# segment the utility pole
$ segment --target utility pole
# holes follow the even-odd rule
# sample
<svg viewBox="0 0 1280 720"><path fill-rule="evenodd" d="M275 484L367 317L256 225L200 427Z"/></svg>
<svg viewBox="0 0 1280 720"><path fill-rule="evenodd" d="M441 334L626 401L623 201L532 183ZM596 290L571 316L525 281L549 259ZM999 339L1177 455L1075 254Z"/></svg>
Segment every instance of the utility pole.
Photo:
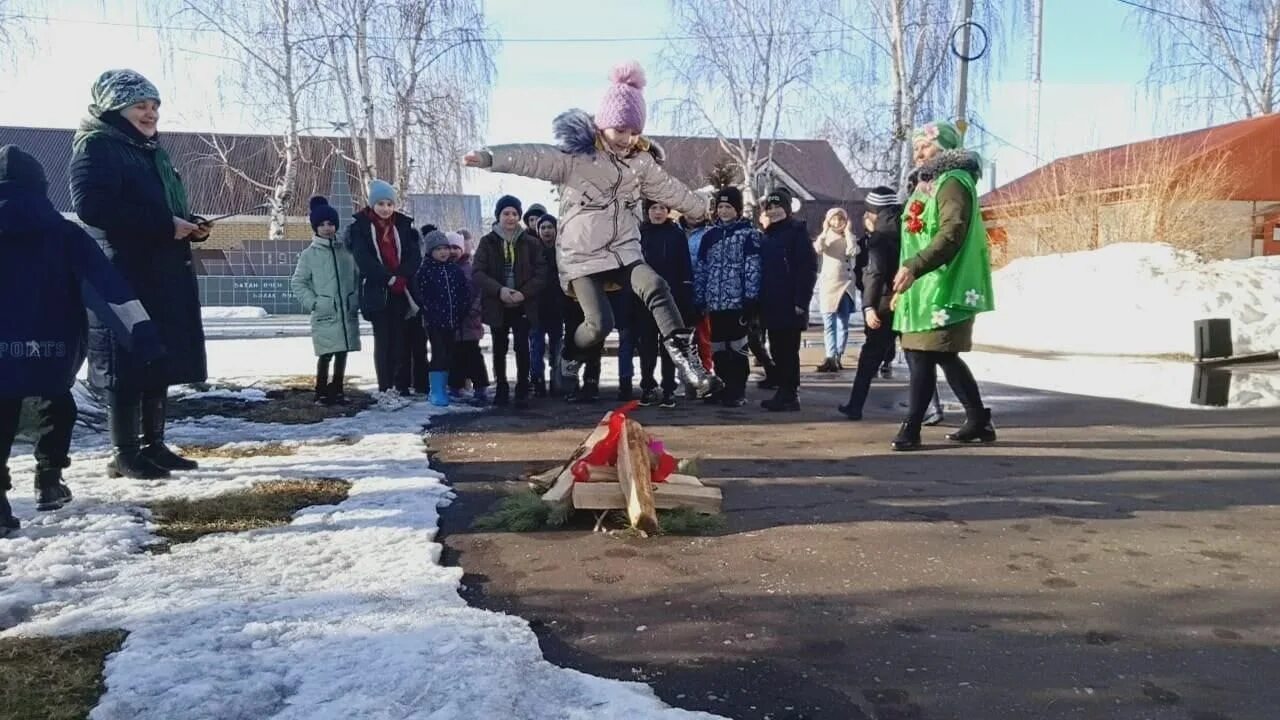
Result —
<svg viewBox="0 0 1280 720"><path fill-rule="evenodd" d="M1043 27L1044 0L1035 0L1033 5L1032 24L1032 43L1029 73L1031 94L1029 127L1032 138L1031 148L1034 152L1034 159L1039 165L1040 157L1040 123L1042 76Z"/></svg>
<svg viewBox="0 0 1280 720"><path fill-rule="evenodd" d="M956 104L956 124L962 135L967 131L967 125L968 78L971 35L971 24L974 7L974 0L963 0L963 13L960 28L959 48L953 48L959 58Z"/></svg>

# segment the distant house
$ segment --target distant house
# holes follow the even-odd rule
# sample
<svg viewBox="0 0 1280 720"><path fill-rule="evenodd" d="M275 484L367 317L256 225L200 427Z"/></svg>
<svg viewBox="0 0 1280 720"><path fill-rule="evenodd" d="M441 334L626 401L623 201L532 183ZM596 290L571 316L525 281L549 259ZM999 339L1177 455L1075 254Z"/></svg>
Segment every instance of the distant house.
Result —
<svg viewBox="0 0 1280 720"><path fill-rule="evenodd" d="M819 233L827 209L836 206L845 208L856 221L861 217L865 192L859 188L829 143L825 140L795 139L774 140L772 164L767 170L776 184L786 186L802 204L798 217L807 221L811 233ZM665 151L667 157L665 169L690 188L699 189L708 188L713 171L730 159L715 137L651 136ZM740 171L735 179L735 184L742 185Z"/></svg>
<svg viewBox="0 0 1280 720"><path fill-rule="evenodd" d="M1168 241L1180 246L1213 248L1209 254L1233 258L1280 254L1280 114L1275 114L1058 159L983 196L980 200L994 250L1016 257L1066 249L1086 249L1123 241ZM1069 227L1079 246L1066 248L1036 245L1059 236Z"/></svg>

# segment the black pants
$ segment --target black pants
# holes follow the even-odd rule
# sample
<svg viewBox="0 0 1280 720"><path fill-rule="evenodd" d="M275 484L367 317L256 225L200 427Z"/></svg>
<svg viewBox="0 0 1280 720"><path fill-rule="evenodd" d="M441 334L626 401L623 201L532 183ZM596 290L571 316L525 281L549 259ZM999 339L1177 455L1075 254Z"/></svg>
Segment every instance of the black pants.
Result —
<svg viewBox="0 0 1280 720"><path fill-rule="evenodd" d="M429 370L434 372L447 371L452 368L458 340L457 339L457 330L431 329L426 330L427 339L430 345L430 357Z"/></svg>
<svg viewBox="0 0 1280 720"><path fill-rule="evenodd" d="M37 399L34 407L37 417L35 453L38 469L61 469L69 466L69 453L74 425L77 415L77 408L71 393L68 391L62 394ZM23 398L5 398L0 400L0 469L6 468L18 428Z"/></svg>
<svg viewBox="0 0 1280 720"><path fill-rule="evenodd" d="M626 267L572 280L572 288L580 306L584 319L577 327L573 335L566 337L566 353L570 352L570 344L577 350L587 350L602 345L615 325L614 313L606 289L606 283L616 282L639 298L640 306L649 313L663 339L686 327L667 282L647 264L638 263Z"/></svg>
<svg viewBox="0 0 1280 720"><path fill-rule="evenodd" d="M396 384L397 388L404 389L411 386L417 394L426 394L429 385L428 380L429 367L427 352L427 334L421 323L421 317L409 318L405 338L406 338L408 362L398 377Z"/></svg>
<svg viewBox="0 0 1280 720"><path fill-rule="evenodd" d="M501 388L509 385L507 373L507 357L513 337L517 371L517 389L528 388L530 357L529 335L530 323L522 308L504 310L504 322L502 326L491 326L491 333L493 344L493 366L495 383Z"/></svg>
<svg viewBox="0 0 1280 720"><path fill-rule="evenodd" d="M882 360L882 367L890 367L896 356L896 347L901 334L897 332L892 332L892 338L884 345L886 345ZM891 325L890 322L885 324Z"/></svg>
<svg viewBox="0 0 1280 720"><path fill-rule="evenodd" d="M800 385L800 350L802 329L771 329L767 331L770 350L775 368L775 377L781 390L796 393Z"/></svg>
<svg viewBox="0 0 1280 720"><path fill-rule="evenodd" d="M479 340L460 340L455 344L453 358L450 369L449 386L455 390L460 390L464 387L467 380L471 381L473 388L480 389L487 388L490 384L487 366L481 349Z"/></svg>
<svg viewBox="0 0 1280 720"><path fill-rule="evenodd" d="M710 313L710 339L716 373L725 383L724 394L727 400L745 397L747 379L749 374L748 345L748 328L742 311L719 311Z"/></svg>
<svg viewBox="0 0 1280 720"><path fill-rule="evenodd" d="M886 314L881 317L882 324L879 329L866 328L866 339L860 351L855 377L850 391L849 407L856 411L861 411L865 404L872 381L881 365L891 361L891 354L896 335L892 329L892 315Z"/></svg>
<svg viewBox="0 0 1280 720"><path fill-rule="evenodd" d="M640 359L641 379L640 386L644 391L660 387L655 379L655 371L660 360L662 374L661 389L674 392L677 387L675 364L663 345L660 331L650 315L639 311L633 319L632 331L636 334L636 338Z"/></svg>
<svg viewBox="0 0 1280 720"><path fill-rule="evenodd" d="M750 351L760 369L770 376L774 371L775 361L770 354L770 348L766 346L766 331L757 324L751 324L747 335Z"/></svg>
<svg viewBox="0 0 1280 720"><path fill-rule="evenodd" d="M371 319L374 333L374 353L375 369L379 390L384 392L394 387L403 391L410 387L413 370L409 337L416 327L420 336L421 327L417 318L406 318L409 308L407 298L403 295L391 294L386 308L382 312L374 314Z"/></svg>
<svg viewBox="0 0 1280 720"><path fill-rule="evenodd" d="M980 391L971 371L958 353L949 353L906 350L905 354L910 368L910 390L908 422L912 427L920 427L936 392L937 368L942 368L950 386L969 416L973 417L983 406Z"/></svg>
<svg viewBox="0 0 1280 720"><path fill-rule="evenodd" d="M317 361L316 384L317 394L325 391L331 389L337 392L342 392L345 380L345 372L348 353L344 352L326 354L319 356ZM332 383L329 379L329 370L331 361L333 369Z"/></svg>

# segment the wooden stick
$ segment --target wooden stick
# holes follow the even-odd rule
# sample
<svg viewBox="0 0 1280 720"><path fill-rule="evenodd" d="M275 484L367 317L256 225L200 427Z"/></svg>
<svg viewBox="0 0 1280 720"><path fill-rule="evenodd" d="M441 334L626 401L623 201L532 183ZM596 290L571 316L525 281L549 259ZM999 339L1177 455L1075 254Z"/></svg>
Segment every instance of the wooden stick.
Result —
<svg viewBox="0 0 1280 720"><path fill-rule="evenodd" d="M626 503L626 507L631 526L645 533L656 533L659 529L657 519L646 434L640 424L634 420L627 419L619 448L618 462L619 480Z"/></svg>
<svg viewBox="0 0 1280 720"><path fill-rule="evenodd" d="M563 467L550 489L542 495L543 502L554 505L569 502L571 497L574 483L572 472L572 467L575 462L590 451L595 445L606 437L608 433L608 422L612 413L607 413L600 422L574 452L567 463Z"/></svg>

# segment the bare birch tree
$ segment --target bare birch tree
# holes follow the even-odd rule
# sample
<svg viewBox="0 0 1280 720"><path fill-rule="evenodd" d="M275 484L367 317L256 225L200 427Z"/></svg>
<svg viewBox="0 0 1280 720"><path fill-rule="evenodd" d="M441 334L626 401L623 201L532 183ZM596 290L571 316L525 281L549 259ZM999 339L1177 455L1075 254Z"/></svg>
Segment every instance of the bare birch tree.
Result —
<svg viewBox="0 0 1280 720"><path fill-rule="evenodd" d="M1151 88L1173 88L1185 108L1205 113L1209 119L1222 114L1234 119L1273 113L1280 105L1280 0L1166 0L1158 4L1158 11L1137 7L1132 11L1151 42L1154 51L1148 79Z"/></svg>
<svg viewBox="0 0 1280 720"><path fill-rule="evenodd" d="M277 240L284 238L288 208L295 193L301 161L301 136L312 129L306 110L308 102L325 80L320 69L308 60L308 49L320 40L314 29L307 26L303 0L260 0L250 3L233 0L183 0L179 16L202 27L216 31L222 38L227 54L225 58L239 67L237 88L240 101L262 121L262 125L278 132L280 137L275 147L279 162L271 178L253 177L230 161L234 148L216 136L206 138L210 151L207 157L217 162L230 174L268 194L271 206L269 238Z"/></svg>
<svg viewBox="0 0 1280 720"><path fill-rule="evenodd" d="M672 41L661 55L661 63L681 89L681 97L663 103L677 125L689 132L713 133L743 179L744 201L752 206L772 182L769 172L774 143L786 118L801 111L802 91L811 87L825 57L839 49L839 31L825 21L824 0L671 0L675 27L699 37Z"/></svg>
<svg viewBox="0 0 1280 720"><path fill-rule="evenodd" d="M956 0L869 0L845 3L848 7L826 11L828 22L847 31L848 42L843 49L846 82L852 79L853 92L829 92L832 103L821 133L843 150L864 182L897 182L901 188L910 169L910 136L913 128L925 120L951 116L958 58L952 51L952 35L961 22L961 3ZM975 4L975 20L983 26L987 43L1003 35L1005 24L1000 21L1000 13L1009 14L1010 7L987 0ZM978 92L984 89L993 61L973 63ZM1025 3L1013 3L1014 19Z"/></svg>

